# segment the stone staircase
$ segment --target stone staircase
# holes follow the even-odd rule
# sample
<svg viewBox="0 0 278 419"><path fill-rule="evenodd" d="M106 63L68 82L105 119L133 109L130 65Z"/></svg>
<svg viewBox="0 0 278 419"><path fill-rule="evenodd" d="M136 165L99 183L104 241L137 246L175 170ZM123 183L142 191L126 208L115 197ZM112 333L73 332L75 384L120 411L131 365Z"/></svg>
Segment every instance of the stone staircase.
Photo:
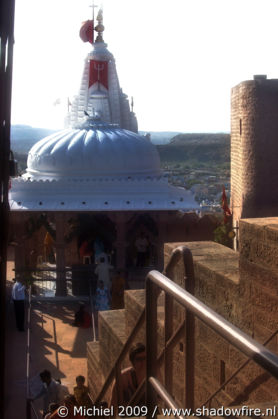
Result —
<svg viewBox="0 0 278 419"><path fill-rule="evenodd" d="M232 323L261 343L278 328L278 258L278 219L263 220L242 220L240 229L241 249L240 253L236 253L232 250L212 242L194 242L184 243L192 252L194 260L195 280L195 296ZM125 292L125 309L99 313L99 342L90 342L87 347L88 357L88 381L92 398L95 399L144 308L145 302L145 290L130 290ZM196 406L200 406L212 393L218 389L222 381L227 379L247 358L198 320L196 324L195 363L195 390ZM220 392L212 406L247 405L260 406L263 402L270 409L278 398L278 382L252 362ZM173 368L175 380L182 383L183 375L181 364L184 354L183 342L180 341L174 353L174 363ZM162 300L158 307L158 353L164 338ZM180 262L175 269L173 279L177 284L184 285L184 268ZM166 265L173 249L182 243L165 244L165 259ZM278 338L274 338L267 347L277 353ZM135 337L134 342L145 341L143 327ZM182 384L178 387L175 383L177 400L181 400L183 389ZM123 367L130 365L127 359L123 362ZM110 395L108 390L105 400L109 401Z"/></svg>
<svg viewBox="0 0 278 419"><path fill-rule="evenodd" d="M88 383L92 399L95 400L103 385L105 380L119 355L126 341L128 336L133 329L140 315L144 308L145 294L145 290L129 290L125 292L125 309L99 312L98 324L99 340L96 342L89 342L87 345L88 371ZM135 342L145 342L144 330L141 330L137 336ZM126 358L121 368L124 368L130 365L129 360ZM109 390L104 400L109 401L110 397Z"/></svg>
<svg viewBox="0 0 278 419"><path fill-rule="evenodd" d="M88 384L93 401L96 398L120 353L128 338L135 326L145 306L145 290L127 290L125 293L125 308L120 310L112 310L99 312L98 324L99 340L96 342L88 342L87 347L88 371ZM164 316L163 295L158 300L158 350L162 348L164 336ZM134 343L141 342L145 343L145 327L143 325L134 338ZM122 369L130 366L128 355L122 364ZM110 396L109 391L105 400L109 402Z"/></svg>

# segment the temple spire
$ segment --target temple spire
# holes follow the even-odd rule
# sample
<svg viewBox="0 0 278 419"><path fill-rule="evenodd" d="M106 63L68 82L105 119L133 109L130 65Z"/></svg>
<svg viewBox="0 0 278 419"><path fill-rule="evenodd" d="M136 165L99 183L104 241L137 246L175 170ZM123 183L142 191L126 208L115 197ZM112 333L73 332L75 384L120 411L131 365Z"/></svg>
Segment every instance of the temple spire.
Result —
<svg viewBox="0 0 278 419"><path fill-rule="evenodd" d="M98 34L96 39L95 42L104 42L103 39L102 32L103 34L105 27L104 29L103 22L103 12L102 8L100 8L96 19L98 22L97 26L95 26L95 30Z"/></svg>

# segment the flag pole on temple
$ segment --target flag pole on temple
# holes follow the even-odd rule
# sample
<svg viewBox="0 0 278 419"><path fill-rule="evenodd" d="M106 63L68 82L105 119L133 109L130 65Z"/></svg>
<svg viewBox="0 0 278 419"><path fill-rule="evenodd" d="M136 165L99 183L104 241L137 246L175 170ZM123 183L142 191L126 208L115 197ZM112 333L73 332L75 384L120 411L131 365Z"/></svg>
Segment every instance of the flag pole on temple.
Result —
<svg viewBox="0 0 278 419"><path fill-rule="evenodd" d="M92 43L94 43L94 26L95 12L94 14L95 7L96 7L98 6L94 4L94 0L92 1L92 5L89 6L92 7Z"/></svg>

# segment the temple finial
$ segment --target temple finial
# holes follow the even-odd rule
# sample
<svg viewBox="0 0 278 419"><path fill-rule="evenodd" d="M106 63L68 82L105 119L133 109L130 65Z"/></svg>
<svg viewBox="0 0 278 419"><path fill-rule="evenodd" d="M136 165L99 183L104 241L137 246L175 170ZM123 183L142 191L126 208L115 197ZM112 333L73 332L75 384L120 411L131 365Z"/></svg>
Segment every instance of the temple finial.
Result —
<svg viewBox="0 0 278 419"><path fill-rule="evenodd" d="M98 22L97 27L96 25L95 30L98 34L96 39L95 42L104 42L103 39L102 32L103 34L105 27L104 29L103 22L103 12L102 7L99 11L96 19Z"/></svg>

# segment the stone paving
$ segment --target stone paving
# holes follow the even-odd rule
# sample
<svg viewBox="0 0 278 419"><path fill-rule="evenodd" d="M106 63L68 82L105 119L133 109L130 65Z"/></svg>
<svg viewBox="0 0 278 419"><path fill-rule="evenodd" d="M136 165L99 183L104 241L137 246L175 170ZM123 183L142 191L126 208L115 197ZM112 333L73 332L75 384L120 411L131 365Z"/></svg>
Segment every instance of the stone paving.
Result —
<svg viewBox="0 0 278 419"><path fill-rule="evenodd" d="M92 329L83 329L70 326L79 302L56 301L50 302L34 302L31 318L31 360L30 367L31 387L34 388L39 380L37 376L40 371L44 369L50 370L54 378L60 378L63 384L67 386L71 393L75 382L75 376L80 375L87 376L86 342L93 340ZM7 305L6 328L6 372L5 419L24 419L26 406L26 354L27 332L18 332L15 326L15 320L13 306L9 301L12 284L12 278L14 277L12 256L7 265ZM39 410L41 404L37 400L36 405Z"/></svg>

